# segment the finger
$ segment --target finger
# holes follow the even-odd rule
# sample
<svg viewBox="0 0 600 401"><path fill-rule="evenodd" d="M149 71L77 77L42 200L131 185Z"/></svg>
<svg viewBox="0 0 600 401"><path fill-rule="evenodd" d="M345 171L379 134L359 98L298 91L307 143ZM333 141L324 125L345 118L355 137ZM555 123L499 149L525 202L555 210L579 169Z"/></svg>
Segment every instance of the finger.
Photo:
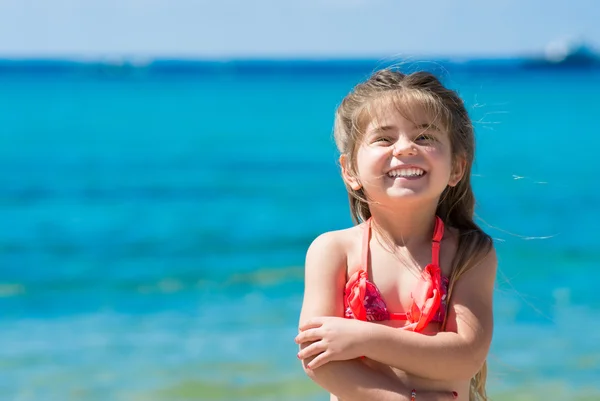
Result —
<svg viewBox="0 0 600 401"><path fill-rule="evenodd" d="M321 353L312 360L307 366L308 368L313 370L325 364L330 361L331 355L326 351Z"/></svg>
<svg viewBox="0 0 600 401"><path fill-rule="evenodd" d="M295 341L297 344L301 344L306 342L317 341L322 339L323 337L322 335L318 329L309 329L307 330L302 332L296 336Z"/></svg>
<svg viewBox="0 0 600 401"><path fill-rule="evenodd" d="M314 343L310 345L298 352L298 358L303 360L319 354L327 350L327 348L325 344L321 341Z"/></svg>
<svg viewBox="0 0 600 401"><path fill-rule="evenodd" d="M316 328L320 327L323 323L321 319L322 318L316 317L318 318L313 318L303 323L299 328L300 331L304 331L311 328Z"/></svg>

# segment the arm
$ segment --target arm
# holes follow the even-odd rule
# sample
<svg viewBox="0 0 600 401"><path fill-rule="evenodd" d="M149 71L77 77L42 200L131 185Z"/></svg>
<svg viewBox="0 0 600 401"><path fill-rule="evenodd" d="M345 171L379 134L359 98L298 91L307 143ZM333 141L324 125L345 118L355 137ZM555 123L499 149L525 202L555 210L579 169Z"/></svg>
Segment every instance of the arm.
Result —
<svg viewBox="0 0 600 401"><path fill-rule="evenodd" d="M445 332L441 332L431 336L396 329L381 325L363 325L362 336L364 340L361 350L365 356L421 377L437 380L460 380L472 378L479 370L485 361L492 338L493 324L492 297L497 264L496 254L493 248L478 265L468 271L456 282Z"/></svg>
<svg viewBox="0 0 600 401"><path fill-rule="evenodd" d="M336 232L319 236L310 246L306 256L305 271L305 287L304 298L300 318L301 325L310 319L319 316L343 316L343 294L346 277L346 252ZM312 370L306 366L313 358L308 358L302 361L304 370L310 378L324 389L346 401L380 400L385 401L408 401L410 397L410 389L406 388L399 382L370 368L358 360L336 361L328 363ZM303 343L300 348L304 348L311 343Z"/></svg>

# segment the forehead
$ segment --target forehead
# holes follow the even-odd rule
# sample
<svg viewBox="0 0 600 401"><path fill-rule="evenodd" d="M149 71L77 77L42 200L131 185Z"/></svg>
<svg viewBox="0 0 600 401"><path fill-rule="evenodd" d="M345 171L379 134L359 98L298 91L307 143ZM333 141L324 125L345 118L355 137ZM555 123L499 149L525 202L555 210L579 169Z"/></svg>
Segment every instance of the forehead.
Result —
<svg viewBox="0 0 600 401"><path fill-rule="evenodd" d="M396 127L405 130L412 129L426 125L432 125L443 131L447 131L447 119L442 106L429 96L420 96L408 93L391 93L372 100L363 109L359 118L359 123L366 132L387 127Z"/></svg>
<svg viewBox="0 0 600 401"><path fill-rule="evenodd" d="M391 110L386 113L381 113L372 117L365 128L366 133L393 131L397 130L404 131L411 131L420 126L428 124L428 119L420 116L409 119L394 110Z"/></svg>

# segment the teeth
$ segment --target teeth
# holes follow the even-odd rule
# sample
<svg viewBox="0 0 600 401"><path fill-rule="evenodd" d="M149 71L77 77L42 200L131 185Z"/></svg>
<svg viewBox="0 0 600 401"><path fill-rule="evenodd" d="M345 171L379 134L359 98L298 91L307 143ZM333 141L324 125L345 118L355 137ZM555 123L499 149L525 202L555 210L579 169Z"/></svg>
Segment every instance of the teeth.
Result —
<svg viewBox="0 0 600 401"><path fill-rule="evenodd" d="M423 169L417 168L405 168L401 169L395 169L388 172L388 176L393 177L414 177L423 175L425 173Z"/></svg>

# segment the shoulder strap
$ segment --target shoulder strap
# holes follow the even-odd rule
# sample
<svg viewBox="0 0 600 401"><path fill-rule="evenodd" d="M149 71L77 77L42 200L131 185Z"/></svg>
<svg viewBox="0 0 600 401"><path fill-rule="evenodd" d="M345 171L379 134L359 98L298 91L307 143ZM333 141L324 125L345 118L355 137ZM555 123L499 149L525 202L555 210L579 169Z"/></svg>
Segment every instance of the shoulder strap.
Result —
<svg viewBox="0 0 600 401"><path fill-rule="evenodd" d="M438 266L439 266L439 261L440 243L443 237L444 231L444 224L440 217L436 216L433 239L432 240L432 264Z"/></svg>
<svg viewBox="0 0 600 401"><path fill-rule="evenodd" d="M361 256L362 264L360 268L366 272L368 271L369 253L369 247L371 228L371 217L365 223L363 234L362 249L362 258Z"/></svg>

